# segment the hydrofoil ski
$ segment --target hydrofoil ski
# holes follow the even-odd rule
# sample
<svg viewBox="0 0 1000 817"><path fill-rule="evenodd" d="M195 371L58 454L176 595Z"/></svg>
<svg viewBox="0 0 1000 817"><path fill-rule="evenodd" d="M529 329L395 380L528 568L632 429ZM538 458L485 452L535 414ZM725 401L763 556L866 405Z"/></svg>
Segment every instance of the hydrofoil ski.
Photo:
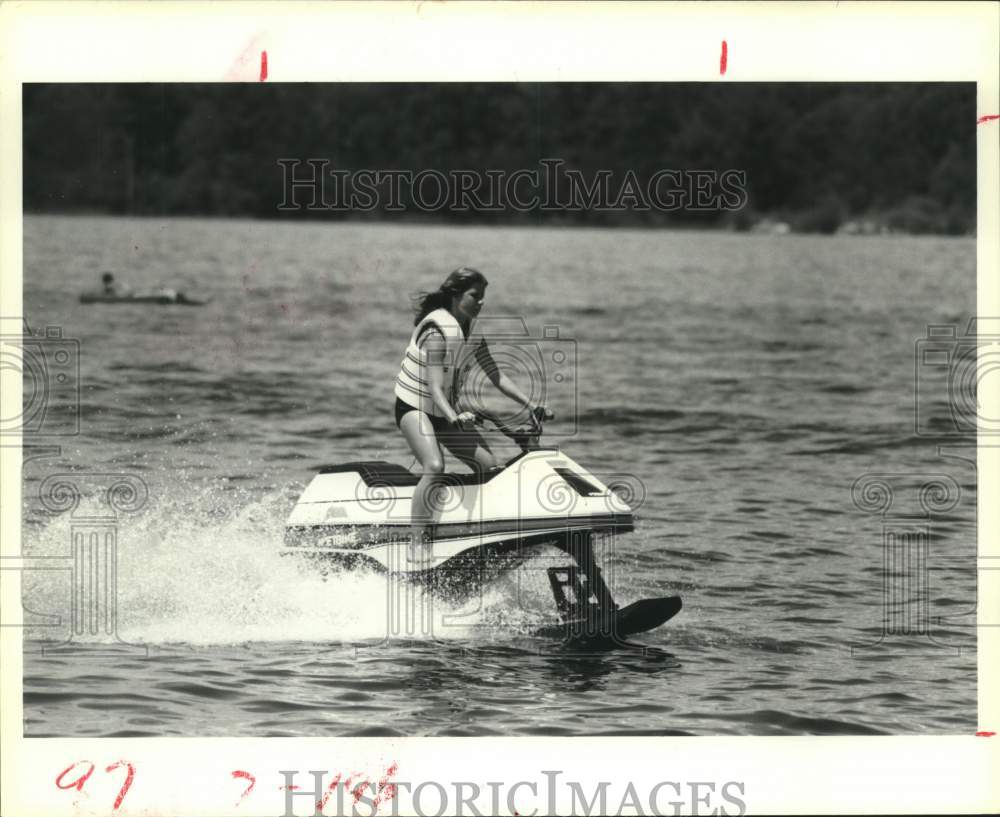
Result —
<svg viewBox="0 0 1000 817"><path fill-rule="evenodd" d="M410 502L420 476L396 464L383 461L351 462L322 468L305 489L286 522L284 553L314 558L325 565L345 569L370 568L429 585L445 593L483 581L495 568L508 569L548 545L568 557L564 566L546 568L560 623L537 630L537 635L575 641L614 640L656 628L680 612L682 600L676 596L644 599L622 608L613 599L594 555L594 537L631 532L634 528L633 510L613 491L558 448L541 448L542 417L536 412L525 427L512 430L497 418L479 415L517 443L520 453L492 472L444 474L431 504L435 509L432 541L428 547L412 545L410 533Z"/></svg>

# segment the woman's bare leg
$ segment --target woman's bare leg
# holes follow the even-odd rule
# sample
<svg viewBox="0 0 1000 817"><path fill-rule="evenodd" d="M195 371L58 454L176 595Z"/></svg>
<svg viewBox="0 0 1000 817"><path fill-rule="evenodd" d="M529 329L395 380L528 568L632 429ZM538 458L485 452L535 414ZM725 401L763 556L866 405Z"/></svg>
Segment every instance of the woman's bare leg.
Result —
<svg viewBox="0 0 1000 817"><path fill-rule="evenodd" d="M411 560L426 555L420 553L419 545L429 546L432 511L427 500L431 492L436 486L444 469L442 452L429 418L423 411L407 411L400 420L400 428L409 445L422 467L422 475L414 491L411 507L411 530L410 553Z"/></svg>
<svg viewBox="0 0 1000 817"><path fill-rule="evenodd" d="M477 429L470 429L441 435L440 442L451 454L477 472L487 471L496 467L496 458L482 434Z"/></svg>

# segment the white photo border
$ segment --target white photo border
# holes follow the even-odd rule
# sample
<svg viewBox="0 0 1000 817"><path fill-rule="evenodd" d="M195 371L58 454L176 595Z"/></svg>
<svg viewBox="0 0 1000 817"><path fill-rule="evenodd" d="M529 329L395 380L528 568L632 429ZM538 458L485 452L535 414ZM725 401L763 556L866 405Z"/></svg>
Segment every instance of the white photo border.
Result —
<svg viewBox="0 0 1000 817"><path fill-rule="evenodd" d="M267 52L267 82L442 81L838 81L976 81L978 118L1000 115L1000 13L994 3L437 3L192 2L33 2L0 4L0 315L19 316L22 310L22 227L21 112L23 82L260 82L260 53ZM86 758L101 768L127 757L136 767L136 780L119 814L227 815L284 813L284 795L277 789L240 805L232 769L255 769L270 780L282 769L307 769L375 770L397 762L401 781L518 780L543 782L542 770L559 768L568 779L631 781L640 792L662 781L744 781L744 798L750 813L949 813L994 811L1000 801L1000 736L892 737L503 738L23 739L21 630L0 627L2 815L106 815L121 778L94 779L89 796L71 797L53 783L62 766ZM1000 496L1000 447L979 446L979 678L979 732L1000 732L998 653L1000 649L1000 508L984 498ZM999 315L1000 120L985 119L978 128L977 310L980 315ZM16 444L0 449L0 537L4 559L20 554L20 451ZM21 617L19 573L0 570L4 622ZM20 383L4 380L2 401L20 407ZM720 74L720 44L728 44L727 72ZM994 407L1000 404L996 388L980 397Z"/></svg>

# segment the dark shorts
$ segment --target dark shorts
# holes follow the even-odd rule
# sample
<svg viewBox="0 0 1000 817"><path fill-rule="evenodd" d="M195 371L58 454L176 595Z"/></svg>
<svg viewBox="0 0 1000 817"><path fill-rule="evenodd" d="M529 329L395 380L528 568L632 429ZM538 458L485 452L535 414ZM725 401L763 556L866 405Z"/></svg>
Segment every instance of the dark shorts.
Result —
<svg viewBox="0 0 1000 817"><path fill-rule="evenodd" d="M452 431L454 430L452 426L445 418L427 414L436 433L440 434ZM395 403L395 421L398 427L400 425L402 417L409 411L420 411L417 408L406 403L397 397Z"/></svg>

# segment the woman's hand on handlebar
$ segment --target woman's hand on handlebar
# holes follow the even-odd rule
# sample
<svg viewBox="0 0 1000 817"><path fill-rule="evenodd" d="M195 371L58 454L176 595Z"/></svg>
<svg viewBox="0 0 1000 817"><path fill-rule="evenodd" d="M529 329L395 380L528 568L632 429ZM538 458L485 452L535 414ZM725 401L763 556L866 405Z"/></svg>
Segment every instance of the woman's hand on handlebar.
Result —
<svg viewBox="0 0 1000 817"><path fill-rule="evenodd" d="M466 430L472 427L478 419L475 413L468 411L462 411L457 415L453 421L453 425Z"/></svg>

